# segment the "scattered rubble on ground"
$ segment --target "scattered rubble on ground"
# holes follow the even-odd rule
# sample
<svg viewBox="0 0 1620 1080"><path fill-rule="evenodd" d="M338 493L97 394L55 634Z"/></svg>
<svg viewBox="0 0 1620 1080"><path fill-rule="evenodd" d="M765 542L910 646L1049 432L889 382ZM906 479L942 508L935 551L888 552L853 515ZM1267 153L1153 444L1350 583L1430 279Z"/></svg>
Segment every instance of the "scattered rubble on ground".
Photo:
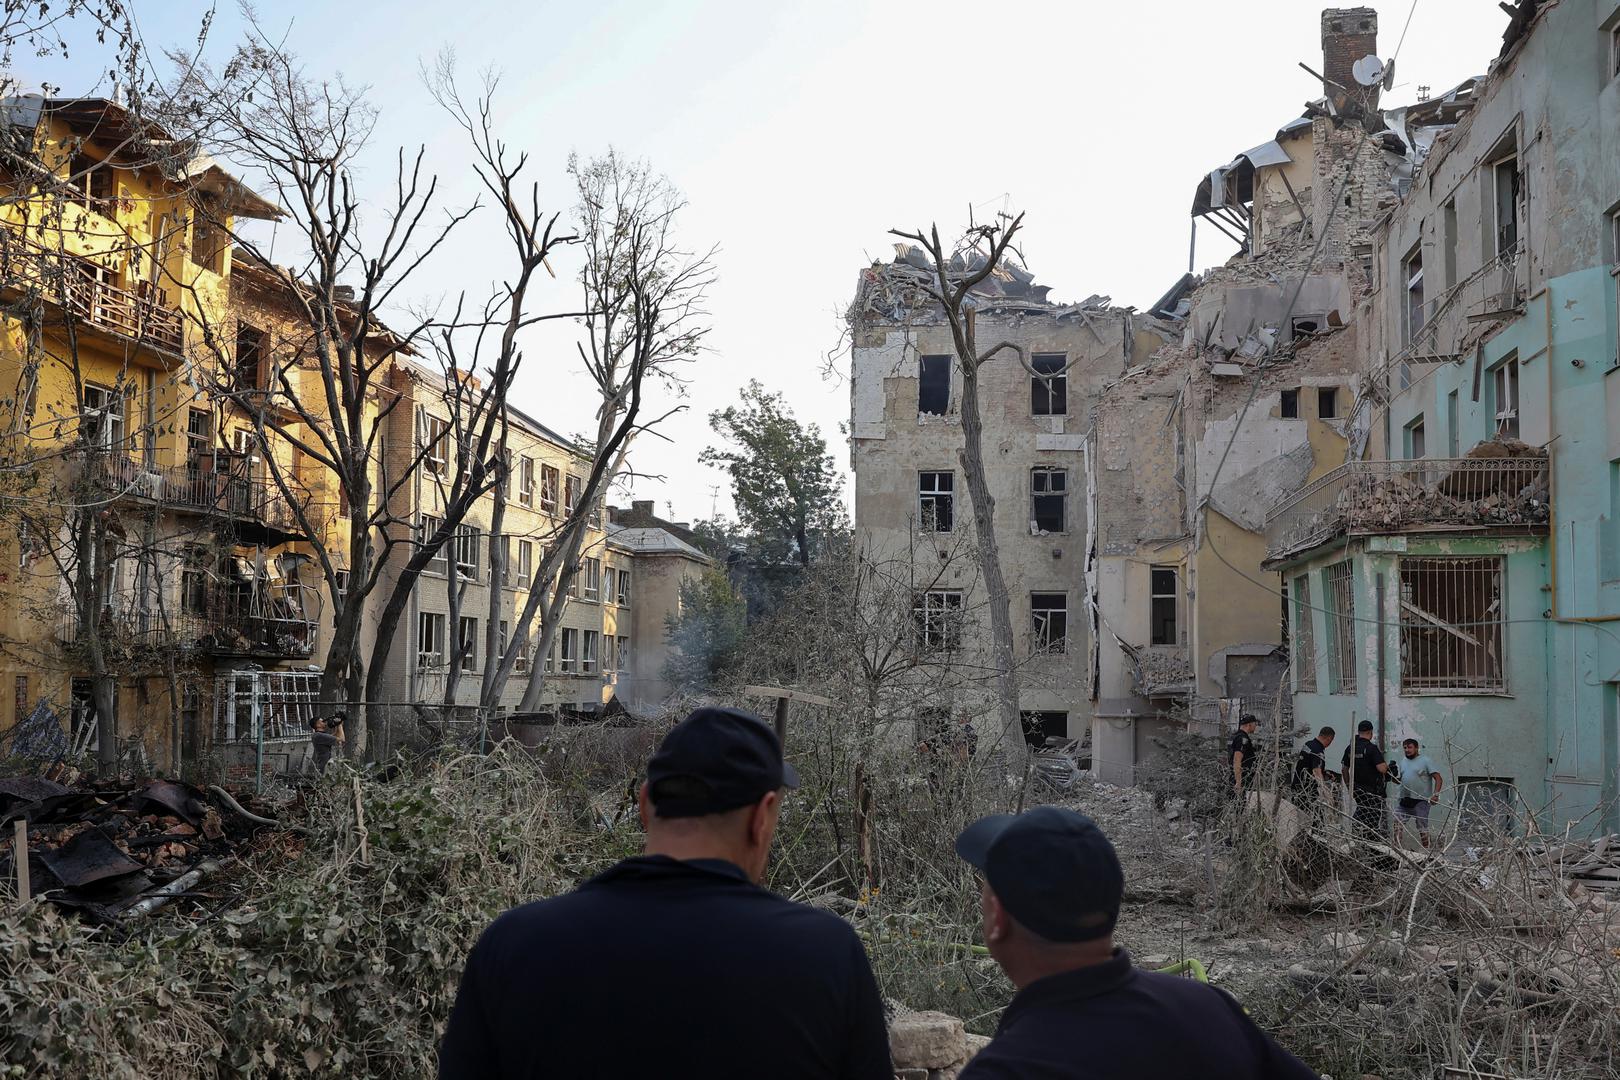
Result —
<svg viewBox="0 0 1620 1080"><path fill-rule="evenodd" d="M291 834L276 830L266 808L250 801L247 807L219 787L205 791L170 780L76 782L72 771L54 779L29 776L0 778L0 878L14 885L18 879L14 846L19 822L26 826L30 893L94 922L111 923L139 917L180 898L214 900L227 899L229 894L196 892L203 883L220 875L238 859L255 856Z"/></svg>

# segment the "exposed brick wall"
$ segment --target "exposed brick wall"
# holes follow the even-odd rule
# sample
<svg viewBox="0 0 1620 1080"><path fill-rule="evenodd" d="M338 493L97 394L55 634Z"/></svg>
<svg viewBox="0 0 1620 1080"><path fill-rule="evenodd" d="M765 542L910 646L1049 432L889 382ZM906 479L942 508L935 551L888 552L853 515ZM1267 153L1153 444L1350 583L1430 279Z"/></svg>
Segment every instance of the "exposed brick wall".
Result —
<svg viewBox="0 0 1620 1080"><path fill-rule="evenodd" d="M1362 58L1377 53L1377 12L1370 8L1325 9L1322 13L1323 74L1330 81L1354 90L1358 85L1352 72L1353 65ZM1336 92L1333 87L1328 87L1329 95Z"/></svg>

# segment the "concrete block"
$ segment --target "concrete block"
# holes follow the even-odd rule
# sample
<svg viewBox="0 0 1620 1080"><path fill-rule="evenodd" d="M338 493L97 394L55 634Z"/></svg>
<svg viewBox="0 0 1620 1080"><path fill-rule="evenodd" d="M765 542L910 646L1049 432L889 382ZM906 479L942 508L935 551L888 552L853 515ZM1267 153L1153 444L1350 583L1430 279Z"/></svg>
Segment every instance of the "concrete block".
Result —
<svg viewBox="0 0 1620 1080"><path fill-rule="evenodd" d="M894 1018L889 1025L891 1056L897 1071L907 1069L939 1069L955 1065L963 1060L967 1052L966 1034L961 1020L942 1013L929 1011L903 1014Z"/></svg>

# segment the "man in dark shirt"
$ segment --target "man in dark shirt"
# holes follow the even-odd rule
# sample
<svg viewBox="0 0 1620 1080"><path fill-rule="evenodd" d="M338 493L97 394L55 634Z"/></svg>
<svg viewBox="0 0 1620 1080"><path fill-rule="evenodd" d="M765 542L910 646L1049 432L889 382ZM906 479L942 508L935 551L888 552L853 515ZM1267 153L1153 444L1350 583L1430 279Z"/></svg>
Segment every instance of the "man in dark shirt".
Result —
<svg viewBox="0 0 1620 1080"><path fill-rule="evenodd" d="M1385 806L1385 786L1388 767L1381 749L1374 740L1374 726L1369 720L1361 720L1357 726L1357 738L1345 750L1342 761L1346 784L1351 784L1354 803L1354 819L1360 833L1367 839L1378 840L1383 837L1383 821Z"/></svg>
<svg viewBox="0 0 1620 1080"><path fill-rule="evenodd" d="M1238 729L1229 742L1228 753L1230 772L1231 796L1241 804L1246 791L1251 790L1257 759L1253 736L1258 727L1258 720L1253 714L1243 714L1240 720Z"/></svg>
<svg viewBox="0 0 1620 1080"><path fill-rule="evenodd" d="M995 1037L964 1069L959 1080L1098 1080L1195 1076L1205 1080L1316 1080L1316 1074L1269 1038L1226 992L1189 979L1138 970L1112 940L1123 893L1123 871L1111 843L1091 819L1065 808L1044 805L1019 816L997 815L975 822L957 838L957 851L982 874L981 907L986 945L1018 991L1001 1017Z"/></svg>
<svg viewBox="0 0 1620 1080"><path fill-rule="evenodd" d="M343 740L342 726L344 717L340 712L330 720L318 717L314 722L314 730L311 737L312 743L312 762L316 773L323 773L330 761L337 747Z"/></svg>
<svg viewBox="0 0 1620 1080"><path fill-rule="evenodd" d="M798 785L774 732L751 713L704 707L673 728L651 760L638 799L646 832L645 855L624 860L571 893L507 911L486 930L470 954L440 1052L440 1079L707 1077L892 1080L882 1001L863 948L850 926L838 917L787 900L760 887L780 806L780 788Z"/></svg>
<svg viewBox="0 0 1620 1080"><path fill-rule="evenodd" d="M1329 774L1325 768L1327 751L1336 737L1335 729L1330 726L1323 726L1316 736L1306 742L1297 755L1291 780L1296 800L1308 811L1312 824L1320 824L1322 814L1330 797L1337 789L1329 782Z"/></svg>

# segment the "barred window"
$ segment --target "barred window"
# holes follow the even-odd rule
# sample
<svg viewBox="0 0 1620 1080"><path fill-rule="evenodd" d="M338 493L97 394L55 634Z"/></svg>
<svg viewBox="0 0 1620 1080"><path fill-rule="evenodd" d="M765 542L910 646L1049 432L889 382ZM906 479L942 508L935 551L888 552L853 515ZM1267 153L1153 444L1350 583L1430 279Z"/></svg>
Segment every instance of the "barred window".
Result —
<svg viewBox="0 0 1620 1080"><path fill-rule="evenodd" d="M1353 695L1357 689L1357 662L1355 640L1354 601L1351 564L1347 560L1328 567L1324 573L1327 597L1327 621L1331 639L1329 655L1330 692Z"/></svg>
<svg viewBox="0 0 1620 1080"><path fill-rule="evenodd" d="M1504 615L1503 560L1499 557L1463 558L1402 558L1400 566L1400 628L1401 684L1403 691L1500 693L1506 689L1503 659L1503 625Z"/></svg>
<svg viewBox="0 0 1620 1080"><path fill-rule="evenodd" d="M1303 574L1294 579L1293 591L1294 611L1292 642L1297 692L1313 693L1317 691L1316 661L1310 581L1309 574Z"/></svg>

